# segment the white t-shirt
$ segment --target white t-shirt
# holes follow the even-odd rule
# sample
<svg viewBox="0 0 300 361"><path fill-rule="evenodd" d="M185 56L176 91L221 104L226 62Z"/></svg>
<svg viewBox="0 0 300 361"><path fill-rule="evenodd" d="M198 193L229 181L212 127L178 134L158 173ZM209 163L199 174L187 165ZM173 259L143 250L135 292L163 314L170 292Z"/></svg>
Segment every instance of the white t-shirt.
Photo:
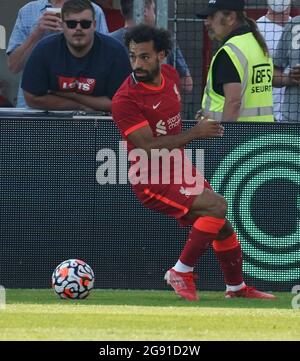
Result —
<svg viewBox="0 0 300 361"><path fill-rule="evenodd" d="M283 31L283 27L277 24L272 22L265 16L263 16L256 21L258 27L266 42L271 56L274 60L274 54L276 50L278 42L281 37ZM282 119L281 106L283 102L284 92L285 94L285 88L273 88L274 115L277 121L281 121Z"/></svg>

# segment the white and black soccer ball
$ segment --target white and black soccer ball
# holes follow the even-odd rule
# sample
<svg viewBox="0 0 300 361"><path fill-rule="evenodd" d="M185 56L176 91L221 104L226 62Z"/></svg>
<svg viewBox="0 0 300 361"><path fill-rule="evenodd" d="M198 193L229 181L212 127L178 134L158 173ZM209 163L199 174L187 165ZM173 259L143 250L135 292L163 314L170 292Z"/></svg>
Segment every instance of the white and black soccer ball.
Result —
<svg viewBox="0 0 300 361"><path fill-rule="evenodd" d="M67 299L65 298L74 299L83 299L87 297L93 288L94 284L94 273L90 266L85 262L81 260L75 259L70 259L63 262L57 266L52 275L52 287L56 293L60 298Z"/></svg>

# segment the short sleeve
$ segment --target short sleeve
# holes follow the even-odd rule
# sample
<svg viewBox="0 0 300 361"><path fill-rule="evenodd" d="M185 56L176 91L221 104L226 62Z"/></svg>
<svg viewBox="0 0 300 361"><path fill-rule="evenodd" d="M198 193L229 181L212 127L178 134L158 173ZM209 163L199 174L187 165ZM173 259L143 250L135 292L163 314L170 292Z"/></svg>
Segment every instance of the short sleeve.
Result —
<svg viewBox="0 0 300 361"><path fill-rule="evenodd" d="M46 67L46 56L43 55L42 46L37 45L32 52L25 66L23 73L21 84L21 88L26 91L34 95L39 96L46 95L48 91L49 87L48 80L48 73Z"/></svg>
<svg viewBox="0 0 300 361"><path fill-rule="evenodd" d="M24 43L30 34L30 32L28 28L24 23L24 18L23 14L22 9L20 9L12 32L9 41L8 46L6 52L9 55L11 52Z"/></svg>
<svg viewBox="0 0 300 361"><path fill-rule="evenodd" d="M115 40L113 40L117 42L115 51L114 55L113 66L113 70L110 75L109 80L107 87L107 96L112 99L112 98L125 79L128 77L132 70L128 56L124 46Z"/></svg>
<svg viewBox="0 0 300 361"><path fill-rule="evenodd" d="M223 96L224 96L223 85L231 83L241 83L241 80L237 70L229 56L223 48L218 54L214 62L213 67L213 88L215 92ZM226 69L226 71L223 70Z"/></svg>
<svg viewBox="0 0 300 361"><path fill-rule="evenodd" d="M95 10L96 26L96 31L100 32L100 33L108 35L107 34L109 33L106 20L105 15L101 7L96 4L92 3L93 6Z"/></svg>
<svg viewBox="0 0 300 361"><path fill-rule="evenodd" d="M115 96L112 101L112 116L115 123L121 132L125 139L131 134L135 131L149 125L148 121L143 114L140 109L136 101L132 99L125 97L121 97Z"/></svg>

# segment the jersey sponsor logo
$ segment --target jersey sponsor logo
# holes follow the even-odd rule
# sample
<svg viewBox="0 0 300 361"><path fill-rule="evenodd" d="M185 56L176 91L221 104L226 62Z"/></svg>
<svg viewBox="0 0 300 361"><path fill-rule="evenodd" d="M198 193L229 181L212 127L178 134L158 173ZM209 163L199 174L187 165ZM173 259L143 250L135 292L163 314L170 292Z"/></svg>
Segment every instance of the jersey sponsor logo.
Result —
<svg viewBox="0 0 300 361"><path fill-rule="evenodd" d="M179 112L177 115L168 119L167 121L161 120L156 124L156 132L158 136L161 135L167 135L169 131L179 126L181 126L181 115Z"/></svg>
<svg viewBox="0 0 300 361"><path fill-rule="evenodd" d="M96 85L96 80L91 78L79 77L67 77L59 76L58 81L60 90L64 91L68 91L80 93L85 94L92 94Z"/></svg>
<svg viewBox="0 0 300 361"><path fill-rule="evenodd" d="M177 115L171 118L170 117L167 121L169 131L170 130L175 128L181 124L181 115L179 112Z"/></svg>
<svg viewBox="0 0 300 361"><path fill-rule="evenodd" d="M162 120L160 120L156 125L156 131L158 136L161 135L165 135L167 134L167 130L166 123Z"/></svg>
<svg viewBox="0 0 300 361"><path fill-rule="evenodd" d="M153 106L154 111L155 110L160 106L161 102L160 100L160 102L154 105Z"/></svg>
<svg viewBox="0 0 300 361"><path fill-rule="evenodd" d="M251 93L257 93L272 92L272 69L271 64L265 63L267 64L260 64L253 66L252 84Z"/></svg>

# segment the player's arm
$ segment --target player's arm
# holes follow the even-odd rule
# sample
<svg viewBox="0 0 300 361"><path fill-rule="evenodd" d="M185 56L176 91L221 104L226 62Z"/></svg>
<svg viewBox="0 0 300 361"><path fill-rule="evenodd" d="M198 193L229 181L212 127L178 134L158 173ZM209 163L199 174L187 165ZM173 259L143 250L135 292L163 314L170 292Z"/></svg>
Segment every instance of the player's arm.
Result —
<svg viewBox="0 0 300 361"><path fill-rule="evenodd" d="M241 105L242 97L242 88L241 83L229 83L223 85L224 95L225 99L222 118L222 121L236 121L238 118Z"/></svg>
<svg viewBox="0 0 300 361"><path fill-rule="evenodd" d="M64 98L56 95L50 94L39 96L30 93L24 90L24 97L27 104L29 106L36 109L49 110L81 110L90 111L90 108L79 103L71 99Z"/></svg>
<svg viewBox="0 0 300 361"><path fill-rule="evenodd" d="M60 19L54 14L45 12L40 18L36 27L24 42L13 50L8 54L7 61L8 67L11 72L15 74L19 73L24 67L25 63L32 51L35 46L42 37L46 30L55 32L62 31ZM22 31L17 26L15 31L18 32ZM17 36L23 37L26 35L20 34Z"/></svg>
<svg viewBox="0 0 300 361"><path fill-rule="evenodd" d="M138 148L144 149L149 155L152 149L166 149L171 150L181 148L192 141L192 140L206 138L219 137L223 136L224 129L219 122L211 120L203 119L195 123L197 124L188 130L176 135L154 137L151 129L149 125L147 125L131 133L127 136L130 141Z"/></svg>
<svg viewBox="0 0 300 361"><path fill-rule="evenodd" d="M96 111L100 111L111 112L111 103L112 103L110 98L106 96L96 96L81 94L73 92L72 93L60 92L54 92L53 94L65 99L73 100L75 102L79 103L83 106L81 107L86 107L92 110Z"/></svg>

